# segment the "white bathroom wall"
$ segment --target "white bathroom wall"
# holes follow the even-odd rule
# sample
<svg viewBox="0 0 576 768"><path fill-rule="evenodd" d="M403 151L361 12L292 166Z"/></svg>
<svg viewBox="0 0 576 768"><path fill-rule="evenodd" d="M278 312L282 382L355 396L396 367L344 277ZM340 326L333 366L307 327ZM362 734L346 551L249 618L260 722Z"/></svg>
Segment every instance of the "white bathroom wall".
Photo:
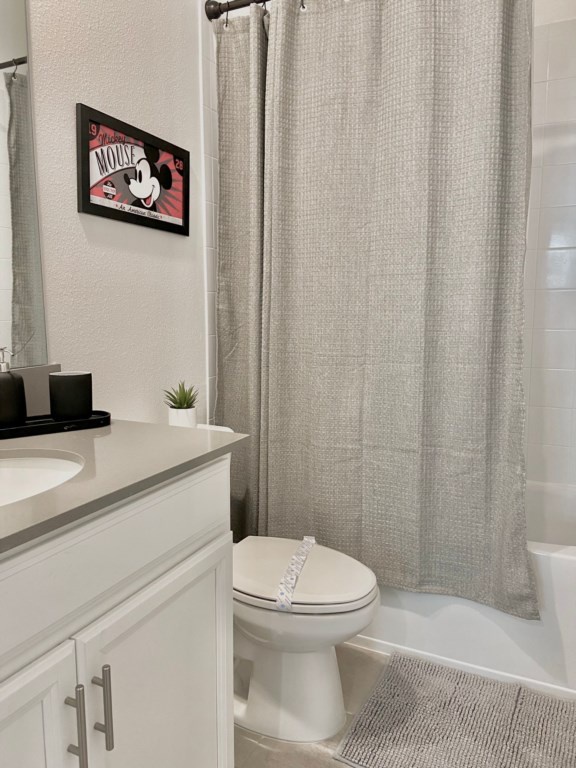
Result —
<svg viewBox="0 0 576 768"><path fill-rule="evenodd" d="M531 184L525 280L526 294L526 390L528 406L527 431L527 471L529 479L555 483L576 484L576 0L536 0L535 14L533 77L533 167Z"/></svg>
<svg viewBox="0 0 576 768"><path fill-rule="evenodd" d="M12 347L11 330L12 284L12 237L9 174L9 164L7 148L7 135L9 116L9 103L3 75L11 70L0 70L0 346ZM3 0L0 9L0 62L27 55L25 0ZM24 66L20 71L26 71Z"/></svg>
<svg viewBox="0 0 576 768"><path fill-rule="evenodd" d="M199 419L206 419L205 282L203 251L200 13L202 4L194 0L143 0L120 7L83 0L34 0L29 3L30 47L38 171L38 182L49 357L67 369L92 370L96 407L110 410L115 417L164 422L167 417L162 401L162 389L183 379L200 387ZM191 201L190 238L76 212L75 102L87 104L190 150L191 156Z"/></svg>

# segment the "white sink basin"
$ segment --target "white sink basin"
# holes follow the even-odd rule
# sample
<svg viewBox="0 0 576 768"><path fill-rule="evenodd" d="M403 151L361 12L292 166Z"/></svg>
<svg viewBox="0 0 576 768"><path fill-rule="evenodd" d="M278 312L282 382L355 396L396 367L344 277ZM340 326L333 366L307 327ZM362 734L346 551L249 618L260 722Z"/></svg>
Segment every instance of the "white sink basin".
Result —
<svg viewBox="0 0 576 768"><path fill-rule="evenodd" d="M81 471L84 462L81 456L73 453L62 451L20 451L16 450L4 451L0 449L0 507L38 494L65 483Z"/></svg>

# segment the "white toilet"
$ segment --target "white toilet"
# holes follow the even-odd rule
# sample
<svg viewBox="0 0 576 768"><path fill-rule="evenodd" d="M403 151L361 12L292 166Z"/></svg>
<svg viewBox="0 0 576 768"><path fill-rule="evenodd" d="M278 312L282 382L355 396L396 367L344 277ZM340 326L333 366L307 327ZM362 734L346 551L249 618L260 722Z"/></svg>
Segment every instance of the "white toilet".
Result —
<svg viewBox="0 0 576 768"><path fill-rule="evenodd" d="M334 550L317 545L311 547L294 589L291 611L279 610L276 602L282 578L301 541L268 537L248 537L234 547L233 585L234 589L235 721L240 726L274 738L299 742L319 741L334 736L344 724L346 718L334 645L354 637L371 622L379 602L379 592L375 576L371 570L352 558Z"/></svg>

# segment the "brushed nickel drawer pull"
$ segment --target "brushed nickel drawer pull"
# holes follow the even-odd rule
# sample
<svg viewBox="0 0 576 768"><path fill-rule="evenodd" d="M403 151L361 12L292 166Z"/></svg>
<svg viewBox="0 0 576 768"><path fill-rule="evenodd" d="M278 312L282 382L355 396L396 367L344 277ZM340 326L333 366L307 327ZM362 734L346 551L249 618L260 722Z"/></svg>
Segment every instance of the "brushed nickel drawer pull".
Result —
<svg viewBox="0 0 576 768"><path fill-rule="evenodd" d="M102 667L102 677L92 676L92 684L102 687L103 691L104 717L104 723L95 722L94 729L105 734L105 747L108 752L114 750L114 737L113 718L112 699L111 676L111 666L107 664Z"/></svg>
<svg viewBox="0 0 576 768"><path fill-rule="evenodd" d="M75 688L75 698L69 697L65 697L65 704L76 709L76 714L78 737L78 746L69 744L67 751L79 758L79 768L88 768L88 752L87 739L86 718L85 695L84 685L79 684Z"/></svg>

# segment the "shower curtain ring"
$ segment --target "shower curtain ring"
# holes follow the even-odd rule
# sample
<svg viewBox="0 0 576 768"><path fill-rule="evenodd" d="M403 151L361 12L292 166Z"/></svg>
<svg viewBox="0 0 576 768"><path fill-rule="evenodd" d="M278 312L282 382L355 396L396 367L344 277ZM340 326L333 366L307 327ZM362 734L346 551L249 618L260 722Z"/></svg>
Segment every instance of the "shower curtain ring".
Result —
<svg viewBox="0 0 576 768"><path fill-rule="evenodd" d="M18 65L15 59L13 59L12 62L14 65L14 69L12 73L11 79L14 80L18 79L17 78L17 75Z"/></svg>
<svg viewBox="0 0 576 768"><path fill-rule="evenodd" d="M300 11L305 11L307 10L307 6L305 5L304 0L300 0Z"/></svg>
<svg viewBox="0 0 576 768"><path fill-rule="evenodd" d="M229 1L225 4L227 5L226 10L225 20L224 27L227 28L228 28L229 24L229 17L230 3Z"/></svg>

